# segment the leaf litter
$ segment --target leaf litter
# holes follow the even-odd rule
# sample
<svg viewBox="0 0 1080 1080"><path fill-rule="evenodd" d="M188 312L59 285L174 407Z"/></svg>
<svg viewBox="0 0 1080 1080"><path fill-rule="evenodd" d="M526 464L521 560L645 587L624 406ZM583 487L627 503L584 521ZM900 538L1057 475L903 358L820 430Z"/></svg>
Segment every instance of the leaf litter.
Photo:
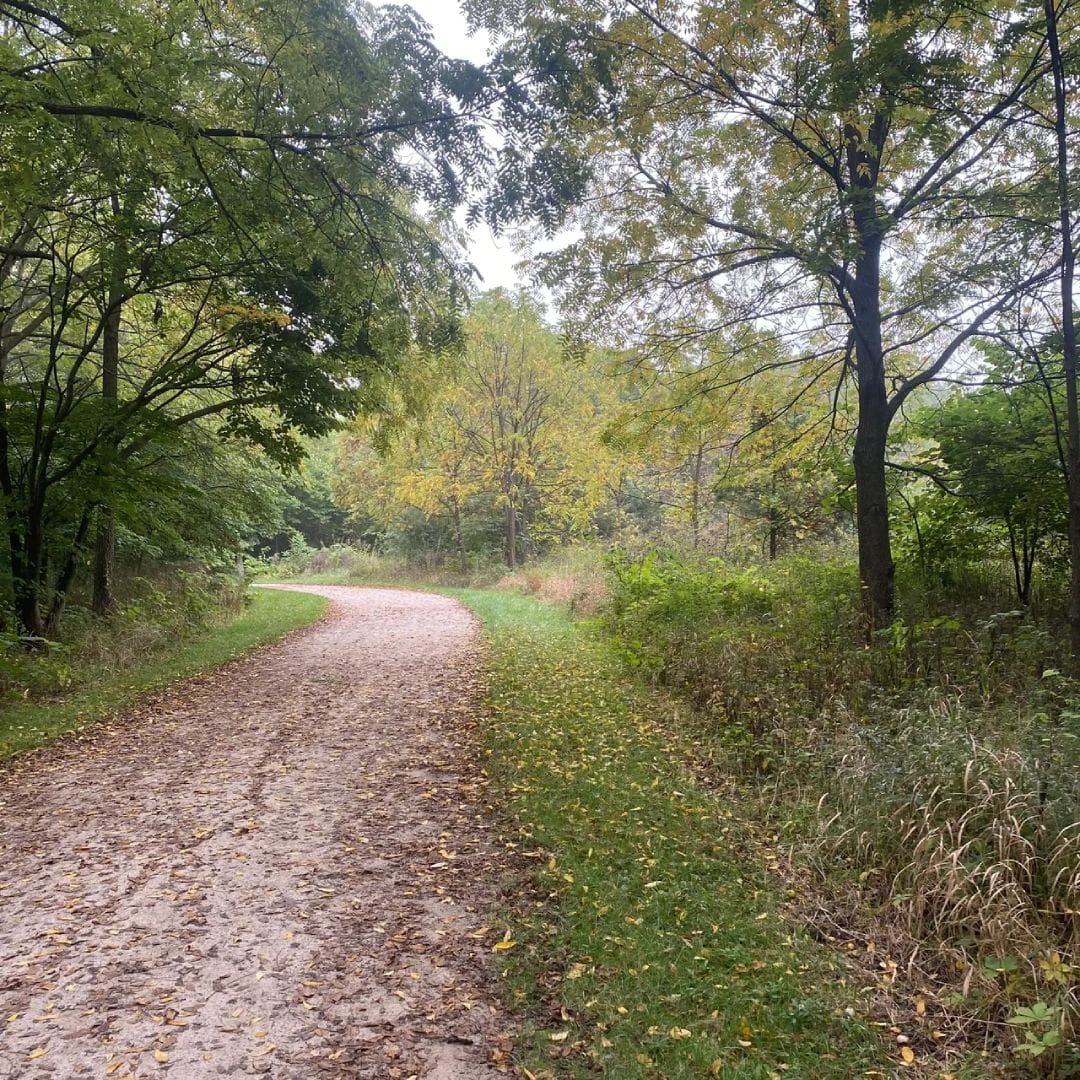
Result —
<svg viewBox="0 0 1080 1080"><path fill-rule="evenodd" d="M126 718L21 758L0 773L0 1014L6 1017L0 1044L0 1077L229 1077L490 1080L511 1072L512 1023L501 1009L489 925L500 885L512 869L483 810L484 778L470 761L469 729L478 694L474 622L461 606L447 598L395 590L329 587L317 589L336 602L333 615L314 628L146 703Z"/></svg>

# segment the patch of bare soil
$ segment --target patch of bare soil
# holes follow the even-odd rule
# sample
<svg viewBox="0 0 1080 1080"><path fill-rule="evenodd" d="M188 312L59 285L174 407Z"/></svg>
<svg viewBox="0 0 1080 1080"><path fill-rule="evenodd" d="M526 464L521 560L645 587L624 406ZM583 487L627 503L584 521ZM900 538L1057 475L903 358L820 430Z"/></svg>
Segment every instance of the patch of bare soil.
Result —
<svg viewBox="0 0 1080 1080"><path fill-rule="evenodd" d="M468 612L450 599L402 591L327 587L334 613L315 628L174 691L108 730L33 754L0 775L0 1078L162 1078L185 1080L262 1075L277 1079L491 1080L509 1071L510 1022L500 1009L490 953L498 932L484 930L504 868L493 827L476 808L478 788L466 755L468 718L474 702L474 627Z"/></svg>

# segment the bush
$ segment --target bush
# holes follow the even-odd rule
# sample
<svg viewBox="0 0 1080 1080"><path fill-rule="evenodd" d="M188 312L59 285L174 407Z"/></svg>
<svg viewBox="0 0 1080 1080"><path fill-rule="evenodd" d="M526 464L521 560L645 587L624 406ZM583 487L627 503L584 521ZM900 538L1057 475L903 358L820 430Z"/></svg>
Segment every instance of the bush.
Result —
<svg viewBox="0 0 1080 1080"><path fill-rule="evenodd" d="M1057 1001L1065 1025L1080 957L1080 775L1080 689L1056 672L1067 634L1028 611L980 611L974 602L944 614L932 611L923 596L909 590L901 597L901 618L869 648L860 637L856 567L833 550L748 569L654 550L643 558L611 557L607 624L628 663L648 677L685 694L694 702L703 757L753 801L754 813L784 839L797 865L813 870L833 920L845 918L873 937L893 935L893 950L906 950L925 978L962 984L966 1010L1021 1040L1025 1033L1004 1023L1024 1003ZM1018 969L1005 981L994 965L1004 957L1014 958Z"/></svg>
<svg viewBox="0 0 1080 1080"><path fill-rule="evenodd" d="M602 550L598 546L582 543L559 548L537 560L526 564L513 574L506 574L498 580L497 586L530 595L565 608L575 615L590 617L598 614L608 600L609 593Z"/></svg>
<svg viewBox="0 0 1080 1080"><path fill-rule="evenodd" d="M160 567L146 574L118 573L115 585L119 603L114 614L105 620L94 615L78 593L72 599L61 625L59 640L47 642L43 649L29 651L24 640L12 634L0 635L0 698L42 699L62 693L93 679L96 671L129 668L153 652L193 634L205 626L237 615L246 601L246 586L231 575L198 567Z"/></svg>

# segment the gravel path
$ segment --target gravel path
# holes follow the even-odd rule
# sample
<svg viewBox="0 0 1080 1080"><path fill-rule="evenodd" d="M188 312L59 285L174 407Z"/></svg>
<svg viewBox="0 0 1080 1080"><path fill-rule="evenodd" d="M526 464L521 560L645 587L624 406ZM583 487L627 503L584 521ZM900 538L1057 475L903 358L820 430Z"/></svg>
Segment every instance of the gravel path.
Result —
<svg viewBox="0 0 1080 1080"><path fill-rule="evenodd" d="M0 775L0 1077L202 1080L262 1075L277 1079L491 1080L509 1072L510 1023L498 1007L491 957L498 930L485 928L504 869L496 840L479 809L483 784L466 757L466 729L475 693L474 626L466 610L449 599L404 591L330 587L307 590L331 596L335 608L323 623L223 670L179 687L118 725L28 756Z"/></svg>

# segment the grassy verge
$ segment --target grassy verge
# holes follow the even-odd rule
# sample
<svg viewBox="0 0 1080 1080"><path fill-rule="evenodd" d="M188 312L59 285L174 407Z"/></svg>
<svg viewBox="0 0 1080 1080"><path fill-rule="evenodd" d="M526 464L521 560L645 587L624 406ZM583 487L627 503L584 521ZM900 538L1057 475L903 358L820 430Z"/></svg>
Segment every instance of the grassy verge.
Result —
<svg viewBox="0 0 1080 1080"><path fill-rule="evenodd" d="M784 897L766 872L771 851L747 843L723 798L696 785L691 775L692 746L682 743L658 699L630 683L608 645L556 608L507 592L466 590L456 592L482 619L491 646L486 752L495 795L517 823L521 853L536 860L535 893L521 902L502 948L510 990L536 1021L521 1041L523 1063L533 1077L609 1075L623 1080L719 1076L739 1080L769 1080L784 1076L821 1079L894 1074L902 1062L857 1015L858 1003L833 953L803 938L783 917Z"/></svg>
<svg viewBox="0 0 1080 1080"><path fill-rule="evenodd" d="M139 697L221 665L292 630L313 623L325 610L329 601L316 595L256 589L251 602L237 618L200 632L199 636L158 654L133 668L101 673L91 688L82 688L69 697L48 701L21 703L0 707L0 759L45 744L67 732L97 721L134 703Z"/></svg>

